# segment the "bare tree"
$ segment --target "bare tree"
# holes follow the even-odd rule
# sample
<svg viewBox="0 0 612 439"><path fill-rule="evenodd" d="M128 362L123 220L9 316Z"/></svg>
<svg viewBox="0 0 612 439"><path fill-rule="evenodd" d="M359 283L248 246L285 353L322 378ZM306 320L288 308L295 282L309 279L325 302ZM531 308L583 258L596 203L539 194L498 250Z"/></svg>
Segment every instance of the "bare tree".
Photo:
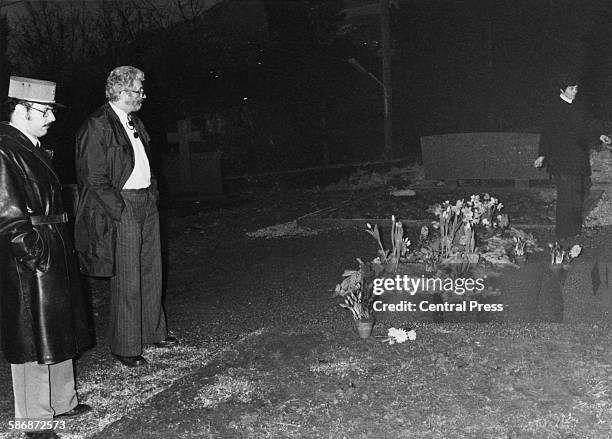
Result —
<svg viewBox="0 0 612 439"><path fill-rule="evenodd" d="M153 0L108 0L99 2L71 1L64 2L24 1L25 11L16 24L16 30L10 41L10 56L16 60L17 67L24 71L44 73L56 77L69 76L74 65L84 67L93 60L103 60L103 64L115 64L129 52L133 50L132 46L144 32L163 33L178 21L191 20L203 12L212 4L210 0L174 0L166 2L157 2Z"/></svg>

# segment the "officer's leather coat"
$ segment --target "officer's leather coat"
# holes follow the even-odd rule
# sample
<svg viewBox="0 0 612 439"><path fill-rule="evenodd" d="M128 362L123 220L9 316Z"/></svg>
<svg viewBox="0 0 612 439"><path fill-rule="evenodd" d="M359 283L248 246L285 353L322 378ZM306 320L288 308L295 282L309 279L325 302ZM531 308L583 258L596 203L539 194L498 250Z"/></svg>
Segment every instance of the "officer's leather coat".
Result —
<svg viewBox="0 0 612 439"><path fill-rule="evenodd" d="M35 145L17 129L6 123L0 123L0 345L7 360L16 364L35 361L46 364L56 363L76 356L94 343L93 328L80 280L76 256L67 223L32 225L31 216L61 215L65 210L61 198L61 185L50 164L48 153Z"/></svg>

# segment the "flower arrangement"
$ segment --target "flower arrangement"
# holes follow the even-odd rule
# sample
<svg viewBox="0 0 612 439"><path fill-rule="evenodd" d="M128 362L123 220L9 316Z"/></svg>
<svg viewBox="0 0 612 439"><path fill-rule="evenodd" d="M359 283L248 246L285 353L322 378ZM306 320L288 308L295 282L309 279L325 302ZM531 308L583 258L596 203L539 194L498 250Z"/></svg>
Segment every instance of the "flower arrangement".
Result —
<svg viewBox="0 0 612 439"><path fill-rule="evenodd" d="M372 293L373 280L375 276L370 263L366 264L362 260L358 258L359 270L346 270L343 274L344 279L341 283L336 285L334 296L339 296L343 297L344 301L340 306L350 311L354 320L370 319L373 314L373 308L374 296Z"/></svg>
<svg viewBox="0 0 612 439"><path fill-rule="evenodd" d="M515 236L513 238L515 245L514 244L513 254L516 256L524 256L526 242L525 241L522 237Z"/></svg>
<svg viewBox="0 0 612 439"><path fill-rule="evenodd" d="M526 253L544 250L538 244L533 235L513 227L509 227L502 233L483 238L484 244L480 255L481 259L495 265L512 265L517 266L512 259L516 260L518 256L526 256Z"/></svg>
<svg viewBox="0 0 612 439"><path fill-rule="evenodd" d="M582 248L578 243L570 248L564 248L557 242L553 243L555 244L550 243L548 244L550 249L550 261L552 266L560 266L562 265L566 267L576 258L581 254Z"/></svg>
<svg viewBox="0 0 612 439"><path fill-rule="evenodd" d="M439 258L441 262L464 263L466 271L471 264L477 263L479 258L476 248L476 231L477 227L505 229L509 224L507 215L499 213L503 206L499 200L487 194L482 195L472 195L468 201L461 199L452 204L448 201L432 206L429 210L437 216L437 220L432 223L433 227L439 230L439 242L431 241L432 246L428 252L434 254L439 251Z"/></svg>
<svg viewBox="0 0 612 439"><path fill-rule="evenodd" d="M401 222L396 220L394 215L392 215L391 222L391 250L385 250L381 240L379 228L376 223L373 228L369 223L366 224L367 228L366 231L377 241L380 264L389 265L395 273L401 258L405 256L411 243L409 239L403 237L403 226Z"/></svg>
<svg viewBox="0 0 612 439"><path fill-rule="evenodd" d="M456 275L469 273L479 262L501 265L507 264L519 267L513 261L529 252L541 250L532 234L510 227L508 217L500 212L503 206L498 199L485 193L484 195L472 195L468 201L461 199L452 204L448 201L431 206L429 210L437 216L437 220L432 222L432 228L425 226L421 227L417 248L411 251L411 240L404 236L404 230L401 222L393 215L391 219L390 250L384 248L379 227L368 223L366 231L376 240L378 247L378 256L371 262L376 275L383 273L396 273L401 262L423 264L426 272L435 273L444 268L443 272L449 273L447 267L452 267L452 273Z"/></svg>
<svg viewBox="0 0 612 439"><path fill-rule="evenodd" d="M432 294L437 294L445 301L467 297L484 298L501 294L494 279L502 274L491 270L491 265L512 265L519 268L514 262L517 256L523 256L527 253L542 250L533 236L509 226L508 216L500 212L503 206L495 197L485 194L471 196L469 200L459 200L452 204L448 201L429 208L437 217L431 227L423 226L413 249L411 239L404 236L404 226L395 216L391 216L390 249L385 248L378 225L367 224L366 232L374 238L377 244L377 255L372 261L365 263L359 258L359 270L345 270L341 284L336 285L335 294L345 300L339 305L349 310L355 320L370 319L373 315L373 285L375 279L397 273L402 263L402 273L424 272L431 273L431 278L450 279L461 277L486 278L493 284L483 290L466 292L460 297L451 290L438 291L434 289L426 290ZM398 332L393 332L389 341L400 342L404 336ZM568 259L577 255L575 250L566 252Z"/></svg>

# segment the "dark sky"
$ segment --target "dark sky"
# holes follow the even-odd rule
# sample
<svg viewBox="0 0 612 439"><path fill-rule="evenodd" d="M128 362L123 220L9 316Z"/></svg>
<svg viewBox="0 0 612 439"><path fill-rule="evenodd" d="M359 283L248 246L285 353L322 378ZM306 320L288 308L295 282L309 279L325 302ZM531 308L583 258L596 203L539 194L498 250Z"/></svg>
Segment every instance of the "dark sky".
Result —
<svg viewBox="0 0 612 439"><path fill-rule="evenodd" d="M216 114L230 127L235 119L246 126L234 127L234 131L254 140L253 151L271 148L270 156L286 155L288 159L327 154L324 150L336 144L352 146L328 154L331 161L370 154L371 144L381 139L381 85L351 67L347 60L354 57L371 73L381 79L380 24L375 2L346 0L347 19L340 24L341 34L350 36L351 44L310 44L304 34L322 26L320 22L305 26L288 12L304 9L305 0L246 0L262 5L268 40L256 40L253 34L219 36L216 31L227 31L231 26L214 26L215 22L229 23L237 15L230 7L239 0L226 1L216 6L214 21L201 20L195 29L197 39L177 37L178 47L157 60L151 58L159 47L170 42L177 32L160 41L158 32L143 36L133 45L120 47L126 52L117 63L141 63L148 76L147 88L152 92L143 112L160 127L180 117ZM581 94L597 117L612 119L612 87L608 73L612 71L611 0L568 1L558 0L398 0L391 9L394 140L402 147L416 149L419 136L445 132L537 129L546 101L558 95L554 77L567 69L582 74ZM99 58L88 65L53 68L43 74L56 75L75 113L66 114L64 120L75 119L103 100L103 75L115 61ZM84 70L79 80L65 80L76 68ZM245 145L245 140L214 140L233 145ZM22 4L2 8L14 16ZM155 113L173 120L154 120ZM308 4L331 5L333 0ZM286 9L279 16L279 5ZM83 87L83 93L74 92Z"/></svg>

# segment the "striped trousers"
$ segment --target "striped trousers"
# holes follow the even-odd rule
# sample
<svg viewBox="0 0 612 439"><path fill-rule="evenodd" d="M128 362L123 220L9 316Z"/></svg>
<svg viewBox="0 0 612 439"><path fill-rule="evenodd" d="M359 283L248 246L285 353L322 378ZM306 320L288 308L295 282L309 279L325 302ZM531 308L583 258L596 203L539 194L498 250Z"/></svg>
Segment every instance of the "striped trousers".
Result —
<svg viewBox="0 0 612 439"><path fill-rule="evenodd" d="M137 190L122 190L121 194L125 202L125 208L117 228L117 243L115 251L115 274L111 279L110 322L109 326L111 353L123 356L136 356L141 354L143 346L163 340L167 337L166 318L162 303L162 276L159 216L154 195L147 188Z"/></svg>

